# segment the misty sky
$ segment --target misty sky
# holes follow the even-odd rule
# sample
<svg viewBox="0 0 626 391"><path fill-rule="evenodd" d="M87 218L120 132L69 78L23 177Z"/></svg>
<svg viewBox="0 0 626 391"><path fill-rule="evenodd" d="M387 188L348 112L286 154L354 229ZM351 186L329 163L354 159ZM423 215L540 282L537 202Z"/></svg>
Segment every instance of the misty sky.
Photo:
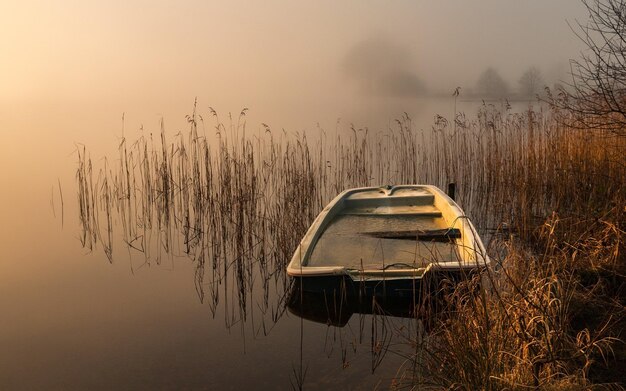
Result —
<svg viewBox="0 0 626 391"><path fill-rule="evenodd" d="M197 1L22 1L0 2L0 129L6 146L13 142L38 141L43 134L56 136L56 146L105 141L120 133L121 114L126 112L126 127L137 128L142 124L155 127L162 116L175 133L189 111L196 96L204 113L210 105L225 117L228 112L238 113L244 106L250 108L249 124L264 122L293 130L314 129L316 121L329 128L339 118L370 127L395 118L404 111L433 118L427 103L415 101L416 91L450 94L457 85L469 89L487 65L495 68L514 87L524 69L537 65L549 81L565 77L569 58L576 57L582 48L565 21L586 20L582 5L577 0L403 1Z"/></svg>

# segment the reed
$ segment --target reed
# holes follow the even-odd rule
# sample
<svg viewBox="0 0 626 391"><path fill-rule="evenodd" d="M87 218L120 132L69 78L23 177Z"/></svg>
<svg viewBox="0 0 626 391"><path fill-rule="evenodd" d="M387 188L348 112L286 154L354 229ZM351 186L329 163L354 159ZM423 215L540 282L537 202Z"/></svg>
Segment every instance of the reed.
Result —
<svg viewBox="0 0 626 391"><path fill-rule="evenodd" d="M478 113L487 136L475 138L477 155L461 157L461 162L448 158L455 166L453 171L463 179L470 177L474 187L461 186L463 197L480 196L482 200L469 200L469 204L478 203L478 210L488 211L490 207L498 209L498 221L507 221L507 229L491 242L490 253L494 264L480 278L476 277L448 291L443 309L428 338L416 336L407 340L416 347L415 354L407 358L406 367L399 377L398 385L409 387L459 389L558 389L623 388L619 367L600 376L601 368L624 358L624 347L620 339L625 322L624 296L626 261L624 256L625 222L626 139L609 134L561 127L554 117L530 111L523 115L523 121L513 118L492 117L490 113ZM466 149L467 135L457 133L449 139L453 150Z"/></svg>
<svg viewBox="0 0 626 391"><path fill-rule="evenodd" d="M406 339L416 349L395 384L460 388L545 387L566 383L588 386L594 361L609 354L616 341L615 324L623 321L625 163L626 139L559 126L561 113L530 109L521 113L504 112L491 105L482 106L473 120L458 114L452 125L439 115L431 129L417 130L406 113L387 130L377 132L353 127L331 133L321 129L313 135L294 135L262 125L255 133L247 130L246 109L225 124L211 108L209 125L195 107L187 118L189 129L168 139L163 122L156 138L145 130L131 143L125 137L119 145L119 160L96 170L85 147L79 149L77 171L79 221L82 245L90 249L101 246L112 263L117 241L143 256L143 264L159 263L166 257L185 255L196 264L195 284L200 300L207 301L214 314L221 305L226 326L251 324L255 333L267 333L283 313L290 282L284 270L295 248L316 215L338 193L348 187L406 183L429 183L443 188L452 181L458 185L458 200L485 236L498 232L489 250L496 264L480 281L475 279L446 295L445 315L426 339L422 331ZM610 303L613 316L586 325L576 321L577 312L595 300L595 312ZM373 369L382 360L388 328L383 337L372 340Z"/></svg>

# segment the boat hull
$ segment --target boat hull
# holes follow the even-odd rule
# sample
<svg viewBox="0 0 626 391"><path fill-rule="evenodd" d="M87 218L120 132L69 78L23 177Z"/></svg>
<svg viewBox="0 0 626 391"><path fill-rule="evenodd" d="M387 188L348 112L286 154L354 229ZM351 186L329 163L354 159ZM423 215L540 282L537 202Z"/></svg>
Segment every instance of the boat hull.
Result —
<svg viewBox="0 0 626 391"><path fill-rule="evenodd" d="M427 319L439 313L445 306L447 294L458 288L459 282L474 278L478 271L474 270L468 273L462 270L431 273L419 279L397 279L377 281L355 281L348 276L294 277L288 303L289 312L308 320L340 327L345 325L353 314L375 314L389 316ZM478 283L470 286L478 287Z"/></svg>

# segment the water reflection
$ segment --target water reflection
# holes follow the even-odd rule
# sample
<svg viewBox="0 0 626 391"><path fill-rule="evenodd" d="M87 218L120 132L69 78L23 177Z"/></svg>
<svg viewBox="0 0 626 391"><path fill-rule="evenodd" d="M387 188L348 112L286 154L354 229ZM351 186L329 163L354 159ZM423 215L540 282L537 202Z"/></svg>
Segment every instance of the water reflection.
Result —
<svg viewBox="0 0 626 391"><path fill-rule="evenodd" d="M307 320L337 327L344 327L354 314L363 314L412 318L417 314L416 298L410 297L398 297L390 298L365 295L360 297L348 294L342 279L337 285L337 289L316 292L303 290L299 282L295 282L289 296L288 309L292 313Z"/></svg>
<svg viewBox="0 0 626 391"><path fill-rule="evenodd" d="M306 278L295 277L290 291L287 306L291 313L311 321L343 328L354 314L361 314L398 317L403 318L420 319L431 325L435 319L443 314L442 307L445 301L445 297L453 292L453 288L479 277L479 271L465 271L444 272L427 272L422 279L403 279L376 281L356 281L346 276L337 276L319 277L315 283Z"/></svg>

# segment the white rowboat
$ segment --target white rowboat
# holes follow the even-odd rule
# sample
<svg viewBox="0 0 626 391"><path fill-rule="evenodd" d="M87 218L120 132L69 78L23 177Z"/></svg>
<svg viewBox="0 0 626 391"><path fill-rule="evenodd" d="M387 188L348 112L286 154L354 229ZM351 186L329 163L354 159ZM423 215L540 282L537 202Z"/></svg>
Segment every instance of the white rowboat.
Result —
<svg viewBox="0 0 626 391"><path fill-rule="evenodd" d="M368 282L421 279L426 273L435 271L454 272L463 272L484 268L489 262L484 246L471 222L457 203L437 187L428 185L401 185L397 186L356 188L344 191L325 207L312 224L298 246L287 268L288 275L311 282L321 277L340 276L348 277L354 281Z"/></svg>

